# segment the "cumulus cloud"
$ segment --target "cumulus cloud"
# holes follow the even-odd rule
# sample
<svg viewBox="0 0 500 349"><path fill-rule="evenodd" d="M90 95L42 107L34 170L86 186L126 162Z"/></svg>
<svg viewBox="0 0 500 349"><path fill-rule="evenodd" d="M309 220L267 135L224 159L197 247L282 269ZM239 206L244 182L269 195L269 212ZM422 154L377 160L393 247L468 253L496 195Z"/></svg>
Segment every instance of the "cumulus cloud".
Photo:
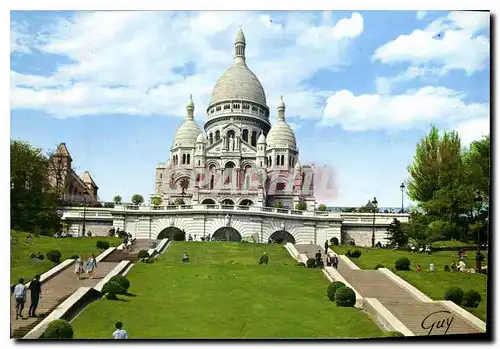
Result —
<svg viewBox="0 0 500 349"><path fill-rule="evenodd" d="M436 64L446 71L457 69L465 70L467 74L471 74L488 66L490 47L489 39L478 32L488 29L490 16L488 12L479 12L455 11L446 16L435 20L422 30L418 29L408 34L401 35L394 40L390 41L376 49L373 58L385 63L410 62L414 64Z"/></svg>
<svg viewBox="0 0 500 349"><path fill-rule="evenodd" d="M453 127L458 133L461 139L462 145L469 145L472 141L480 139L484 136L490 134L490 117L483 117L476 119L468 120L464 122L458 124Z"/></svg>
<svg viewBox="0 0 500 349"><path fill-rule="evenodd" d="M415 79L437 79L442 76L446 73L444 69L434 67L416 66L410 66L403 72L395 76L389 77L377 77L375 80L376 92L383 94L389 94L397 84L411 81Z"/></svg>
<svg viewBox="0 0 500 349"><path fill-rule="evenodd" d="M489 119L489 108L487 104L473 103L466 103L465 96L450 89L442 87L427 86L419 89L410 90L402 94L391 94L387 95L373 94L356 95L346 90L338 91L328 98L321 122L322 125L327 126L341 125L345 130L352 131L377 130L408 130L412 128L428 129L431 123L446 128L450 128L457 124L464 125L463 123L477 119Z"/></svg>
<svg viewBox="0 0 500 349"><path fill-rule="evenodd" d="M266 91L269 106L274 110L280 95L284 95L287 105L287 114L305 117L320 117L326 97L333 91L318 91L304 86L303 82L321 70L334 68L345 63L344 55L350 42L363 32L363 18L358 12L334 23L326 13L319 20L309 13L290 12L278 20L273 20L270 15L257 12L122 12L80 12L67 19L61 18L34 41L27 40L32 34L21 25L13 25L11 31L16 45L10 50L19 54L32 54L37 51L66 59L51 74L35 75L11 70L11 108L26 108L44 111L54 116L62 118L94 114L172 115L182 117L189 94L193 94L198 116L204 114L216 81L232 63L234 38L239 24L243 27L247 41L247 63L260 79Z"/></svg>

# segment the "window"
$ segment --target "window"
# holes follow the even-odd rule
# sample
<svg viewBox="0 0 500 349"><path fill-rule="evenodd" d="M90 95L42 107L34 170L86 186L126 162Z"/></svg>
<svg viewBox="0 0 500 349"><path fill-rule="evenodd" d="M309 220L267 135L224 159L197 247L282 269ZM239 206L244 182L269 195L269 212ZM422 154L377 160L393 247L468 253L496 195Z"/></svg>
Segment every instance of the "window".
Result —
<svg viewBox="0 0 500 349"><path fill-rule="evenodd" d="M215 141L218 141L220 138L220 132L218 129L215 133Z"/></svg>
<svg viewBox="0 0 500 349"><path fill-rule="evenodd" d="M240 104L233 104L233 108L236 109L240 109Z"/></svg>
<svg viewBox="0 0 500 349"><path fill-rule="evenodd" d="M224 110L226 110L230 109L230 104L225 104L224 106Z"/></svg>
<svg viewBox="0 0 500 349"><path fill-rule="evenodd" d="M201 164L201 161L199 159L198 161L198 166L202 165Z"/></svg>
<svg viewBox="0 0 500 349"><path fill-rule="evenodd" d="M249 110L250 106L247 104L243 104L243 109L248 110Z"/></svg>
<svg viewBox="0 0 500 349"><path fill-rule="evenodd" d="M284 155L281 155L281 159L280 164L282 166L284 166Z"/></svg>
<svg viewBox="0 0 500 349"><path fill-rule="evenodd" d="M213 135L211 132L209 135L209 141L211 145L213 142Z"/></svg>
<svg viewBox="0 0 500 349"><path fill-rule="evenodd" d="M217 106L216 109L216 111L221 111L222 107L221 109L221 106Z"/></svg>
<svg viewBox="0 0 500 349"><path fill-rule="evenodd" d="M280 157L278 154L276 157L276 165L278 166L282 165L280 163Z"/></svg>
<svg viewBox="0 0 500 349"><path fill-rule="evenodd" d="M263 164L261 160L260 162L260 166L261 168Z"/></svg>
<svg viewBox="0 0 500 349"><path fill-rule="evenodd" d="M254 146L256 146L257 140L257 133L256 131L252 131L251 141L251 145Z"/></svg>
<svg viewBox="0 0 500 349"><path fill-rule="evenodd" d="M190 154L187 154L187 164L190 164Z"/></svg>
<svg viewBox="0 0 500 349"><path fill-rule="evenodd" d="M249 131L246 129L244 129L242 135L242 139L246 142L248 142L248 135Z"/></svg>
<svg viewBox="0 0 500 349"><path fill-rule="evenodd" d="M251 112L257 113L258 112L258 108L254 106L252 106L251 110L253 111Z"/></svg>
<svg viewBox="0 0 500 349"><path fill-rule="evenodd" d="M289 162L288 163L290 167L292 164L292 158L293 157L289 156Z"/></svg>
<svg viewBox="0 0 500 349"><path fill-rule="evenodd" d="M184 164L186 163L186 154L183 154L183 155L182 159L183 157L182 164Z"/></svg>
<svg viewBox="0 0 500 349"><path fill-rule="evenodd" d="M160 179L162 179L162 173L160 173Z"/></svg>

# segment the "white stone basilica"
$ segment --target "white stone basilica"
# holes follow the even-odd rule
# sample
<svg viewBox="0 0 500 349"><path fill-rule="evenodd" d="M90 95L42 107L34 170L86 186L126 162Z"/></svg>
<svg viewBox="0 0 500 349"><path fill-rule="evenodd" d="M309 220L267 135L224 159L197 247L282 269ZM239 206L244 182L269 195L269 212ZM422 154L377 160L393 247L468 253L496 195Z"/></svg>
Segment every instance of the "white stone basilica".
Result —
<svg viewBox="0 0 500 349"><path fill-rule="evenodd" d="M275 206L293 209L301 202L309 209L313 209L315 204L313 186L312 166L300 166L298 149L294 132L285 119L285 105L282 98L277 108L276 124L270 124L270 110L266 102L266 95L259 80L246 64L245 53L246 42L243 32L239 29L235 42L234 63L218 80L212 93L211 101L206 111L206 120L203 132L194 120L195 107L191 97L187 105L185 119L176 132L168 161L157 165L155 192L152 196L162 198L163 205L174 204L203 204Z"/></svg>

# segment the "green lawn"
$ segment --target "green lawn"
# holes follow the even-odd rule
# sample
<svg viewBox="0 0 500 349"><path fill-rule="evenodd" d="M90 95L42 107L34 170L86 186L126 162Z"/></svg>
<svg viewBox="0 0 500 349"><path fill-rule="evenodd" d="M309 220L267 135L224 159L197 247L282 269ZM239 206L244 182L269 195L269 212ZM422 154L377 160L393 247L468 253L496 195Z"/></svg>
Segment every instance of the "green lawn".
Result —
<svg viewBox="0 0 500 349"><path fill-rule="evenodd" d="M152 264L137 263L128 274L131 285L129 291L136 296L120 296L122 301L99 300L89 305L72 323L76 338L110 338L116 321L122 321L131 338L322 338L345 337L380 337L383 333L366 314L353 308L338 307L325 296L328 282L319 270L300 267L288 254L283 246L263 244L183 242L174 242L167 251ZM269 254L269 265L258 265L258 261L263 250ZM183 264L180 259L184 250L188 251L191 259L188 264Z"/></svg>
<svg viewBox="0 0 500 349"><path fill-rule="evenodd" d="M451 265L452 261L457 261L457 253L454 251L445 251L435 252L430 255L416 253L412 253L407 251L398 251L383 249L357 247L362 253L359 259L351 258L352 261L362 269L373 269L377 264L381 264L390 269L433 299L438 300L442 300L447 289L452 286L460 287L464 292L473 289L480 293L482 297L482 301L477 309L464 308L485 321L486 317L486 302L487 276L483 274L477 274L444 272L444 265ZM407 257L411 263L411 271L403 272L395 271L394 263L396 259L401 257ZM473 268L475 265L475 251L468 251L465 260L468 268ZM330 246L337 254L345 254L349 248L348 246ZM435 264L435 272L433 273L428 271L430 262ZM424 272L416 272L415 269L419 263L422 267ZM482 251L486 258L489 254L485 251ZM483 263L487 264L487 258Z"/></svg>
<svg viewBox="0 0 500 349"><path fill-rule="evenodd" d="M29 244L26 240L27 233L11 231L11 273L10 277L11 283L17 283L21 277L27 282L31 280L37 274L41 274L51 269L55 264L48 260L45 255L49 250L56 249L61 253L61 261L81 253L87 258L92 253L98 254L104 251L96 248L96 240L105 240L110 242L110 246L118 246L121 242L119 238L105 237L65 238L54 239L53 237L40 236L36 237L31 233L32 239ZM28 257L31 252L37 253L39 252L45 257L44 260L32 259Z"/></svg>
<svg viewBox="0 0 500 349"><path fill-rule="evenodd" d="M447 241L437 241L432 243L431 246L432 247L436 248L451 247L456 247L458 250L458 247L461 247L475 245L472 243L468 243L454 240L454 241L449 240Z"/></svg>

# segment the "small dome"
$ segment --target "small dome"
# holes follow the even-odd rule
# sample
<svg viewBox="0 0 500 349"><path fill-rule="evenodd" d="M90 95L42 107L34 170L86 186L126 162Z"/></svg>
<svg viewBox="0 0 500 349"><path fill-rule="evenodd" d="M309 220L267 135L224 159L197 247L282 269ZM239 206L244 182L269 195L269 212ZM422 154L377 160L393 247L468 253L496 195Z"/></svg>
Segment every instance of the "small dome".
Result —
<svg viewBox="0 0 500 349"><path fill-rule="evenodd" d="M175 135L173 144L174 146L194 147L199 134L201 133L201 129L193 119L187 118L181 125L178 129Z"/></svg>
<svg viewBox="0 0 500 349"><path fill-rule="evenodd" d="M197 138L196 141L196 143L205 143L205 138L203 134L204 133L200 133Z"/></svg>
<svg viewBox="0 0 500 349"><path fill-rule="evenodd" d="M266 144L266 138L263 133L259 136L257 143L258 144Z"/></svg>
<svg viewBox="0 0 500 349"><path fill-rule="evenodd" d="M283 120L278 120L271 128L267 136L267 142L268 148L296 148L296 140L294 132L290 126Z"/></svg>
<svg viewBox="0 0 500 349"><path fill-rule="evenodd" d="M296 170L300 170L301 168L300 161L299 163L298 159L294 167Z"/></svg>
<svg viewBox="0 0 500 349"><path fill-rule="evenodd" d="M240 30L238 30L236 38L235 43L241 42L244 43L246 42L244 34L241 28L238 29Z"/></svg>

